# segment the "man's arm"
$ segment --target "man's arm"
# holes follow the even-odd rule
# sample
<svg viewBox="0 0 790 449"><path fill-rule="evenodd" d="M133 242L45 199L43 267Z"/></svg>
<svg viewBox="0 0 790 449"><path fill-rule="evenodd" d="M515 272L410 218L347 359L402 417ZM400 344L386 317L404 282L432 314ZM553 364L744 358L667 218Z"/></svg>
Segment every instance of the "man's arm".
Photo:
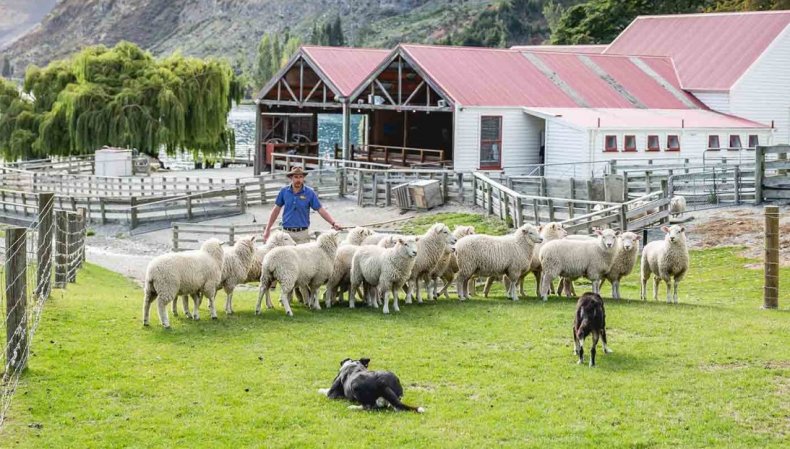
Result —
<svg viewBox="0 0 790 449"><path fill-rule="evenodd" d="M325 208L321 207L317 211L320 216L336 230L341 230L342 226L335 222L335 221L329 213Z"/></svg>
<svg viewBox="0 0 790 449"><path fill-rule="evenodd" d="M271 232L272 227L279 216L281 210L281 206L275 206L270 214L268 222L263 234L263 242L265 243L268 239Z"/></svg>

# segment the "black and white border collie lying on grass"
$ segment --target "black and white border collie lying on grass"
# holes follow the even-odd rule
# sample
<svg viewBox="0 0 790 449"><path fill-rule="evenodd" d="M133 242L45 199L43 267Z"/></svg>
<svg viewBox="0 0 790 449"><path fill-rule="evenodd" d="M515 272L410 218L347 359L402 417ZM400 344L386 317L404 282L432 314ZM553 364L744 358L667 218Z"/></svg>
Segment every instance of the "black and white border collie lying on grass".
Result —
<svg viewBox="0 0 790 449"><path fill-rule="evenodd" d="M398 378L394 373L387 371L368 371L368 365L371 359L365 358L354 360L348 358L341 361L339 372L332 385L329 389L320 389L319 393L331 399L345 398L359 403L359 406L349 406L349 409L358 409L367 410L386 407L390 405L398 410L424 413L424 407L413 407L402 403L400 399L403 395L403 389Z"/></svg>
<svg viewBox="0 0 790 449"><path fill-rule="evenodd" d="M575 348L575 352L579 358L578 363L583 364L583 343L586 337L590 334L593 336L590 361L590 368L595 365L596 348L599 337L603 340L603 348L605 353L609 353L613 352L607 346L607 342L605 326L605 313L603 299L599 294L588 292L581 296L577 303L573 327L573 333Z"/></svg>

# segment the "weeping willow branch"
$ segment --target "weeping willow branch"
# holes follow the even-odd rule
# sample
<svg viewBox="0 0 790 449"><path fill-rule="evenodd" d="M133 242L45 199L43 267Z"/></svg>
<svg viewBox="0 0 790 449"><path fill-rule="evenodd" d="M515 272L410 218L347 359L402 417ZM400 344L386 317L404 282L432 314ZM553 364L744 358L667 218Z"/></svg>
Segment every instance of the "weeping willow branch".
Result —
<svg viewBox="0 0 790 449"><path fill-rule="evenodd" d="M176 54L158 60L132 43L122 42L111 48L100 46L89 47L68 59L54 62L43 68L33 66L27 71L22 92L10 83L0 80L0 154L7 159L91 153L105 145L133 148L154 155L163 147L169 154L184 151L209 155L233 151L233 131L227 127L227 117L234 101L239 103L242 90L229 65L224 61L186 57Z"/></svg>

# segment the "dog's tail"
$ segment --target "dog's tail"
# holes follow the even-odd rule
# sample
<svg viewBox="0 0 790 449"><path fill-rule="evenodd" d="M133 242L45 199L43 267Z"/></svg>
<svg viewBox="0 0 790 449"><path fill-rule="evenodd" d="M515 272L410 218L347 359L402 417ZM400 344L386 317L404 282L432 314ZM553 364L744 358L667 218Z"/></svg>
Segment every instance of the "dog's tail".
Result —
<svg viewBox="0 0 790 449"><path fill-rule="evenodd" d="M419 413L424 413L424 407L415 407L402 403L397 395L390 387L386 387L384 391L384 397L395 409L403 411L411 411Z"/></svg>

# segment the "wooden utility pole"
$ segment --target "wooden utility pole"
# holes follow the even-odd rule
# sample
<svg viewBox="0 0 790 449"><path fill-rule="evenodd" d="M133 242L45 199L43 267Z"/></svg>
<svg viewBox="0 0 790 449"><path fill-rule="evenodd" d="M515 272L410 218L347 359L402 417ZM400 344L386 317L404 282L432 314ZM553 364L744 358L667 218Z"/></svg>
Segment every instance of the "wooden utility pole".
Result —
<svg viewBox="0 0 790 449"><path fill-rule="evenodd" d="M765 206L765 245L764 268L764 302L762 308L767 309L778 309L779 274L779 206Z"/></svg>

